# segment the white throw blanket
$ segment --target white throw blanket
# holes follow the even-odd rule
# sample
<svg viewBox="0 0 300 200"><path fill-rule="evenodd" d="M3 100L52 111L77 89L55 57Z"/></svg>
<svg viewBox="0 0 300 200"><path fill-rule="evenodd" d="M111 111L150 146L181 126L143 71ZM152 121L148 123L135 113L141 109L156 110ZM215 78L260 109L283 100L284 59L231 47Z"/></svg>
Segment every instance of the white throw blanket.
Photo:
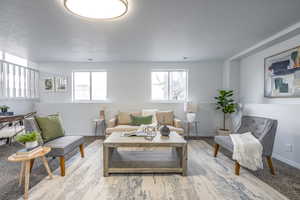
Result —
<svg viewBox="0 0 300 200"><path fill-rule="evenodd" d="M253 136L250 132L246 132L248 133L240 134L230 134L234 147L233 152L233 159L235 160L241 165L249 169L254 170L263 169L262 155L263 149L263 148L259 140Z"/></svg>

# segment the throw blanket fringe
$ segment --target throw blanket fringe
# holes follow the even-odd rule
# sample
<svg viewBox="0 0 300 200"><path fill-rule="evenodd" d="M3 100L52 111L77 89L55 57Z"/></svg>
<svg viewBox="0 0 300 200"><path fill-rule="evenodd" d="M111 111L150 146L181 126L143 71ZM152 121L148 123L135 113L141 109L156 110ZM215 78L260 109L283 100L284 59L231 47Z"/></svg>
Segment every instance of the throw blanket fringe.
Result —
<svg viewBox="0 0 300 200"><path fill-rule="evenodd" d="M240 134L230 134L234 147L233 152L233 156L232 158L238 162L242 166L255 171L259 169L263 169L262 155L263 149L263 148L259 140L253 136L250 132L246 132L248 133Z"/></svg>

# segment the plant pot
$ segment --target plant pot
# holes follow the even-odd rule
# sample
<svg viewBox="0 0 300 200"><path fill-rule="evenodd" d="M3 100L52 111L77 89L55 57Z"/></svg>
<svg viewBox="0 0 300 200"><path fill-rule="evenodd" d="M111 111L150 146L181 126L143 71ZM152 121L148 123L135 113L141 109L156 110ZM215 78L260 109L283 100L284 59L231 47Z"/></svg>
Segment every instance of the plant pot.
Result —
<svg viewBox="0 0 300 200"><path fill-rule="evenodd" d="M231 131L227 129L218 129L217 131L218 135L227 136L232 133L231 132Z"/></svg>
<svg viewBox="0 0 300 200"><path fill-rule="evenodd" d="M8 108L1 108L1 112L4 113L6 113L8 110Z"/></svg>
<svg viewBox="0 0 300 200"><path fill-rule="evenodd" d="M34 142L26 142L25 145L26 149L32 149L38 146L38 142L36 141L32 141Z"/></svg>

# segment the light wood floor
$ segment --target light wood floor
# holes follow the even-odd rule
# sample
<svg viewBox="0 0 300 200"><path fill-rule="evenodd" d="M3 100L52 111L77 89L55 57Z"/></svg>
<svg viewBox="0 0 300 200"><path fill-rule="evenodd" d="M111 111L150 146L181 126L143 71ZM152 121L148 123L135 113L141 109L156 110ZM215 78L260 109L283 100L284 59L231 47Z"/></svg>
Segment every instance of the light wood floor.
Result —
<svg viewBox="0 0 300 200"><path fill-rule="evenodd" d="M213 199L218 200L252 199L275 200L287 199L287 198L248 172L247 170L241 169L241 176L235 176L233 170L234 162L220 153L217 159L212 156L212 147L203 141L190 141L188 145L188 176L184 177L180 175L155 175L151 174L147 175L115 175L104 178L102 170L102 140L97 140L86 148L86 157L82 160L79 155L67 166L67 173L65 177L60 177L58 170L53 173L56 175L52 180L45 179L30 190L30 199L35 200L95 200L166 200L183 200L187 199L194 200L200 199L207 200Z"/></svg>

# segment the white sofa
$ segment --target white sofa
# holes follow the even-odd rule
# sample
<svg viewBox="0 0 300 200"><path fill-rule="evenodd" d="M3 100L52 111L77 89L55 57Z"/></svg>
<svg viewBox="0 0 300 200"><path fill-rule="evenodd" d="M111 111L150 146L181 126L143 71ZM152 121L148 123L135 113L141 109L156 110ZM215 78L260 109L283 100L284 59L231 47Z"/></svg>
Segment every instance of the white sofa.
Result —
<svg viewBox="0 0 300 200"><path fill-rule="evenodd" d="M139 126L135 126L131 125L131 119L130 115L139 116L145 116L149 115L149 111L148 113L144 110L141 112L119 112L113 119L109 120L108 125L107 123L106 135L110 135L113 131L114 132L133 131L138 130ZM153 122L162 125L166 125L171 129L169 130L174 131L181 135L184 135L184 130L182 127L181 120L177 119L175 119L174 113L171 111L156 111L154 112L153 113Z"/></svg>

